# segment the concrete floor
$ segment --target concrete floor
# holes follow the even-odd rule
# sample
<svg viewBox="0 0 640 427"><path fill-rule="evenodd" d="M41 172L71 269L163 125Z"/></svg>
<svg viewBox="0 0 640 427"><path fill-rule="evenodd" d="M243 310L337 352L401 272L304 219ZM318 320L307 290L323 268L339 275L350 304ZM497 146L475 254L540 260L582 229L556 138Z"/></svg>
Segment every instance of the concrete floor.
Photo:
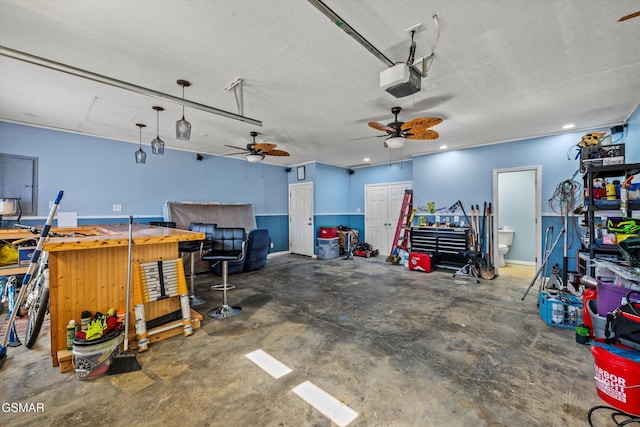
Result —
<svg viewBox="0 0 640 427"><path fill-rule="evenodd" d="M384 257L322 260L292 255L273 256L263 270L229 276L237 288L229 292L229 303L244 308L240 316L222 320L206 318L191 337L177 336L151 345L149 351L136 355L143 370L86 381L77 380L73 371L63 374L51 366L48 354L48 336L42 336L34 349L10 348L8 359L0 373L2 402L43 404L44 413L12 413L0 410L0 425L21 425L260 426L339 426L292 391L309 381L358 414L350 426L587 426L587 412L593 406L607 404L596 395L591 347L575 343L575 331L546 325L537 313L537 282L525 300L520 301L531 279L505 275L477 284L467 276L452 277L452 270L439 270L428 274L385 263ZM292 370L276 380L244 355L261 349ZM198 275L196 294L207 298L207 304L195 308L203 314L221 302L222 294L208 287L220 279L210 274ZM608 415L594 418L599 426L612 425Z"/></svg>

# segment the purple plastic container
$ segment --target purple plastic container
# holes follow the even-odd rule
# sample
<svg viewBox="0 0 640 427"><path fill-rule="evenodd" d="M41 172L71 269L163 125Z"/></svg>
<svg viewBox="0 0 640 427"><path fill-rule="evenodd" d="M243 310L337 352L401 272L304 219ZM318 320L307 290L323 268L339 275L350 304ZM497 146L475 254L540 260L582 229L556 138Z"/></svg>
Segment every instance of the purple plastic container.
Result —
<svg viewBox="0 0 640 427"><path fill-rule="evenodd" d="M597 283L597 305L598 315L606 317L608 313L614 310L621 305L623 299L631 289L626 287L618 286L612 283L609 283L598 280Z"/></svg>

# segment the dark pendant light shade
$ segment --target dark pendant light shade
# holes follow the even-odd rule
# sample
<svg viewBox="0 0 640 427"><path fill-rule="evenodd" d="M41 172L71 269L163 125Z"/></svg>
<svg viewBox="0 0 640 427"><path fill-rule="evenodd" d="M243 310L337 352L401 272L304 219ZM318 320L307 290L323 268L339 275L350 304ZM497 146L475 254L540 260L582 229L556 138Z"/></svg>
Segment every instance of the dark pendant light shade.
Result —
<svg viewBox="0 0 640 427"><path fill-rule="evenodd" d="M191 128L191 124L185 119L184 114L184 103L183 105L183 115L181 119L176 122L176 136L178 140L184 140L186 141L190 139ZM183 92L183 102L184 100L184 88L190 86L190 82L183 80L177 80L178 85L182 86Z"/></svg>
<svg viewBox="0 0 640 427"><path fill-rule="evenodd" d="M163 140L159 136L159 112L164 110L164 108L159 106L154 106L152 107L157 113L157 134L156 138L152 140L151 145L153 154L162 155L164 154L164 148L165 144Z"/></svg>
<svg viewBox="0 0 640 427"><path fill-rule="evenodd" d="M141 134L142 128L147 126L145 124L137 123L136 126L138 126L140 130L140 137L139 139L140 143L139 150L135 152L135 159L137 164L142 164L146 163L146 153L142 150L141 143Z"/></svg>

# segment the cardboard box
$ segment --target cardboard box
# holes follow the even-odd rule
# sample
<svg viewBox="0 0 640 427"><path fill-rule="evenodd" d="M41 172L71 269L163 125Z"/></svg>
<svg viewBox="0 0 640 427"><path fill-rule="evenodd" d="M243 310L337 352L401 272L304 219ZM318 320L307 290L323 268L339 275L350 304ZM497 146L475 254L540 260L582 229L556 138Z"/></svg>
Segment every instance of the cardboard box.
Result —
<svg viewBox="0 0 640 427"><path fill-rule="evenodd" d="M346 231L341 230L337 230L338 244L340 248L344 249L345 237L346 233L351 233L351 240L352 244L351 247L353 248L358 242L358 230L352 230L354 229Z"/></svg>
<svg viewBox="0 0 640 427"><path fill-rule="evenodd" d="M18 264L21 265L29 265L31 262L32 257L34 252L36 248L35 246L31 246L27 247L18 247Z"/></svg>

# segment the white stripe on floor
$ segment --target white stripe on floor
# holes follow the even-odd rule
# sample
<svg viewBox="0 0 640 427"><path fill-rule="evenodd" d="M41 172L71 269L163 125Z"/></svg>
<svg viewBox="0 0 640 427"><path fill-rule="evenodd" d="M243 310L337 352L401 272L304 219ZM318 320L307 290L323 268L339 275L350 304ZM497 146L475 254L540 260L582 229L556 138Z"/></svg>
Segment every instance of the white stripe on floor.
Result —
<svg viewBox="0 0 640 427"><path fill-rule="evenodd" d="M346 426L358 416L358 413L354 411L309 381L307 381L292 389L296 394L316 409L326 416L333 422L341 427Z"/></svg>
<svg viewBox="0 0 640 427"><path fill-rule="evenodd" d="M247 354L245 356L269 374L274 378L277 379L287 374L292 371L290 368L283 364L273 357L267 353L262 350L257 350Z"/></svg>

